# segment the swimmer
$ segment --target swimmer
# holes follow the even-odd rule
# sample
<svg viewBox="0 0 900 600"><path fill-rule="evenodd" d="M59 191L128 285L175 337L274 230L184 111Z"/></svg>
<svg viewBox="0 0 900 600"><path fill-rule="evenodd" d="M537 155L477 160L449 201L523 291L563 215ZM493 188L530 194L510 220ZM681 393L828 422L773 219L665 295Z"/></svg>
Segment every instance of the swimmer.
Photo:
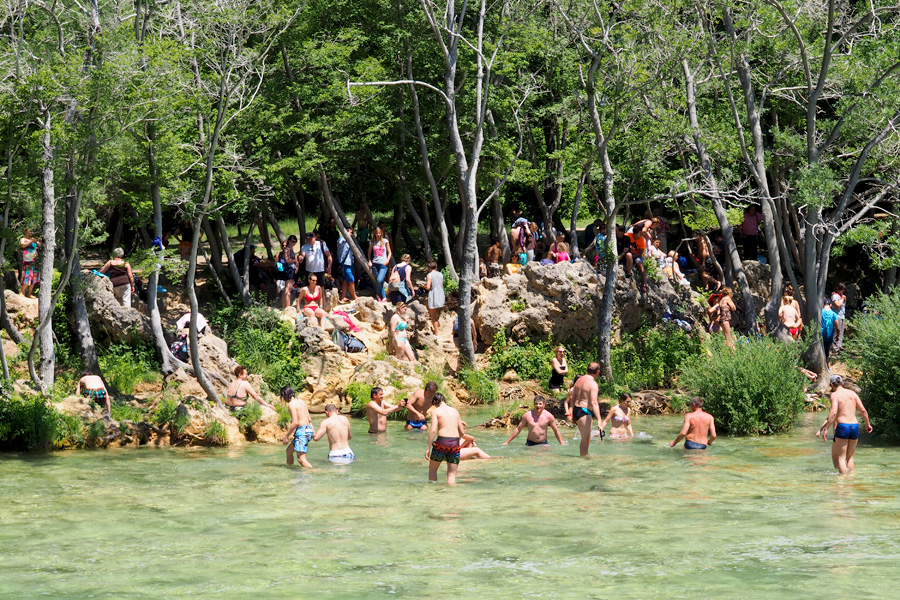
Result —
<svg viewBox="0 0 900 600"><path fill-rule="evenodd" d="M476 445L474 437L468 434L464 434L461 440L460 453L460 460L483 459L489 459L492 457Z"/></svg>
<svg viewBox="0 0 900 600"><path fill-rule="evenodd" d="M704 450L717 438L716 434L713 416L702 410L703 402L702 398L694 396L690 402L692 411L685 415L684 426L674 441L669 443L672 448L685 438L684 448L688 450Z"/></svg>
<svg viewBox="0 0 900 600"><path fill-rule="evenodd" d="M111 397L107 390L101 377L95 374L90 370L85 370L82 377L79 381L76 388L76 395L81 395L93 401L99 405L105 405L106 415L111 415L111 407L110 403Z"/></svg>
<svg viewBox="0 0 900 600"><path fill-rule="evenodd" d="M524 428L528 427L528 433L525 446L549 445L547 430L548 426L552 429L558 441L561 445L565 445L557 425L556 420L550 412L545 410L545 398L539 395L536 395L533 402L534 408L523 415L519 424L508 440L501 445L508 445Z"/></svg>
<svg viewBox="0 0 900 600"><path fill-rule="evenodd" d="M382 388L378 387L374 387L371 391L371 401L367 404L365 409L369 424L369 433L374 434L386 432L387 418L388 415L407 406L407 402L404 400L397 405L393 405L384 401L384 396Z"/></svg>
<svg viewBox="0 0 900 600"><path fill-rule="evenodd" d="M602 421L598 403L598 388L596 379L600 372L600 364L593 362L588 367L587 374L578 378L570 389L564 402L565 414L577 425L581 437L580 448L580 456L588 456L591 435L592 423L595 418L599 426Z"/></svg>
<svg viewBox="0 0 900 600"><path fill-rule="evenodd" d="M873 429L870 423L867 411L856 393L843 387L843 378L839 375L832 375L830 379L831 391L831 408L828 416L816 435L822 437L823 441L827 441L828 430L833 423L834 433L832 452L833 465L841 475L854 470L854 455L859 435L859 425L856 414L858 410L864 419L867 434L872 433Z"/></svg>
<svg viewBox="0 0 900 600"><path fill-rule="evenodd" d="M438 389L438 385L435 382L431 381L425 385L424 389L417 390L407 401L406 407L408 411L405 430L424 430L427 426L426 414L431 405L431 401Z"/></svg>
<svg viewBox="0 0 900 600"><path fill-rule="evenodd" d="M326 419L322 421L318 430L313 437L313 441L318 441L327 435L330 449L329 456L329 461L338 464L348 464L353 462L355 457L349 446L349 441L352 437L349 420L345 416L341 415L335 405L330 403L325 406Z"/></svg>
<svg viewBox="0 0 900 600"><path fill-rule="evenodd" d="M610 439L624 439L628 437L634 437L630 416L632 396L626 392L620 396L618 405L611 407L606 418L600 425L600 429L604 430L607 422L611 422L611 426L609 435Z"/></svg>
<svg viewBox="0 0 900 600"><path fill-rule="evenodd" d="M465 434L464 425L457 410L447 405L442 394L436 393L431 400L433 410L425 456L429 461L429 481L437 482L437 472L441 462L447 462L447 483L455 486L457 473L461 452L461 439Z"/></svg>
<svg viewBox="0 0 900 600"><path fill-rule="evenodd" d="M307 459L308 445L314 434L311 420L307 404L297 396L291 386L284 386L279 393L282 399L287 404L291 420L290 425L283 439L283 444L288 444L292 436L294 442L286 448L286 465L293 465L293 454L296 453L299 464L307 468L313 468Z"/></svg>

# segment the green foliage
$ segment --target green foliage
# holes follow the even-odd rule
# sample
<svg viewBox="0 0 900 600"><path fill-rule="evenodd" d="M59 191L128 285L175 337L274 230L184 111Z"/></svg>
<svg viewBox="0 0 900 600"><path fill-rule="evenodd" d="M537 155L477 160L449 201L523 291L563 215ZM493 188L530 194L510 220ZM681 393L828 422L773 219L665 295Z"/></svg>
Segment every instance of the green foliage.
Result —
<svg viewBox="0 0 900 600"><path fill-rule="evenodd" d="M851 320L853 335L845 338L850 364L862 372L859 382L861 389L861 398L870 415L870 420L876 432L883 433L894 439L900 439L900 391L897 386L900 375L900 293L895 291L889 295L880 295L866 300L870 314L858 314Z"/></svg>
<svg viewBox="0 0 900 600"><path fill-rule="evenodd" d="M221 422L214 420L209 422L204 432L203 436L209 445L220 446L224 446L228 444L227 430Z"/></svg>
<svg viewBox="0 0 900 600"><path fill-rule="evenodd" d="M459 282L451 276L448 266L444 268L441 272L443 276L444 286L444 290L446 294L450 294L458 291L459 286Z"/></svg>
<svg viewBox="0 0 900 600"><path fill-rule="evenodd" d="M290 326L284 321L280 320L278 313L264 306L257 305L248 309L236 304L232 307L220 306L209 320L229 345L229 353L251 373L260 374L268 390L276 394L286 385L293 385L306 378L301 365L305 348Z"/></svg>
<svg viewBox="0 0 900 600"><path fill-rule="evenodd" d="M59 426L54 443L54 448L73 447L80 447L84 445L85 437L85 425L83 420L77 416L60 414Z"/></svg>
<svg viewBox="0 0 900 600"><path fill-rule="evenodd" d="M262 417L262 408L260 404L256 402L251 402L244 407L240 412L238 419L240 426L247 430L251 429Z"/></svg>
<svg viewBox="0 0 900 600"><path fill-rule="evenodd" d="M404 381L402 376L397 373L392 373L388 379L388 384L392 387L398 390L402 389L404 385Z"/></svg>
<svg viewBox="0 0 900 600"><path fill-rule="evenodd" d="M111 405L111 416L115 421L129 420L137 423L145 420L146 415L145 411L140 408L127 403L112 402Z"/></svg>
<svg viewBox="0 0 900 600"><path fill-rule="evenodd" d="M542 381L549 380L550 374L550 362L553 356L553 346L546 340L530 344L512 344L508 342L504 331L501 330L495 334L492 344L493 352L487 372L493 379L498 380L510 369L514 370L521 379L532 379Z"/></svg>
<svg viewBox="0 0 900 600"><path fill-rule="evenodd" d="M41 397L25 397L13 396L9 398L0 398L0 450L26 451L47 450L58 440L62 427L62 415L51 404Z"/></svg>
<svg viewBox="0 0 900 600"><path fill-rule="evenodd" d="M702 349L702 342L699 336L690 336L677 327L668 325L660 329L655 329L645 326L633 334L623 334L621 343L611 349L611 361L615 382L631 390L674 386L678 374L686 361L699 355Z"/></svg>
<svg viewBox="0 0 900 600"><path fill-rule="evenodd" d="M190 418L186 413L178 413L178 402L173 398L163 398L157 405L151 417L151 422L160 427L169 427L178 434L188 425Z"/></svg>
<svg viewBox="0 0 900 600"><path fill-rule="evenodd" d="M685 366L681 381L683 385L704 399L704 409L716 418L716 427L732 435L771 434L788 430L793 426L805 403L806 377L795 368L798 364L799 345L782 343L769 338L757 339L740 339L735 350L730 349L720 336L714 336L707 346L713 356L704 355Z"/></svg>
<svg viewBox="0 0 900 600"><path fill-rule="evenodd" d="M286 428L291 422L291 417L288 405L282 402L275 405L278 416L278 427L282 428Z"/></svg>
<svg viewBox="0 0 900 600"><path fill-rule="evenodd" d="M487 372L468 368L464 368L460 370L458 378L470 393L471 398L476 399L481 403L493 403L499 398L499 385L495 379L491 377Z"/></svg>
<svg viewBox="0 0 900 600"><path fill-rule="evenodd" d="M390 354L384 350L378 350L373 355L373 360L378 361L386 361L390 358Z"/></svg>
<svg viewBox="0 0 900 600"><path fill-rule="evenodd" d="M371 394L372 386L361 382L351 382L344 391L351 398L351 414L358 416L365 416L365 407L371 400Z"/></svg>
<svg viewBox="0 0 900 600"><path fill-rule="evenodd" d="M134 393L135 386L140 383L151 383L160 381L159 364L156 358L155 348L150 340L126 344L111 345L103 352L99 358L100 367L108 383L120 393L129 395Z"/></svg>
<svg viewBox="0 0 900 600"><path fill-rule="evenodd" d="M520 299L517 299L510 302L510 309L512 313L517 313L521 312L525 310L526 306L524 301Z"/></svg>

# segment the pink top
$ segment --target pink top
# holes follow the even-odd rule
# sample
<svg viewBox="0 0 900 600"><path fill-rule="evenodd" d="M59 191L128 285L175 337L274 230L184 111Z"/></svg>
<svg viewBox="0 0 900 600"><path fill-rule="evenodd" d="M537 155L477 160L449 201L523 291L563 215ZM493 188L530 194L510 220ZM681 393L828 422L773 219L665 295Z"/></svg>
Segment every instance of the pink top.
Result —
<svg viewBox="0 0 900 600"><path fill-rule="evenodd" d="M564 252L560 252L556 254L557 264L564 262L569 262L570 259L568 253Z"/></svg>

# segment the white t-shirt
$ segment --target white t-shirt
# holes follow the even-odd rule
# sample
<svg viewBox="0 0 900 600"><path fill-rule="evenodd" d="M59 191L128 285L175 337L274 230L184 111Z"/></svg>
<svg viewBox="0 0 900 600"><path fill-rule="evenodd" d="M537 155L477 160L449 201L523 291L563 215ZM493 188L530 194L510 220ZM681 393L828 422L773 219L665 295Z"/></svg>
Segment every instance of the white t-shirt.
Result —
<svg viewBox="0 0 900 600"><path fill-rule="evenodd" d="M305 263L307 272L311 273L316 272L323 272L325 269L325 261L324 252L325 246L322 241L316 240L315 245L305 244L301 247L301 254L305 254Z"/></svg>
<svg viewBox="0 0 900 600"><path fill-rule="evenodd" d="M191 317L191 313L185 313L176 323L176 327L178 330L185 329L189 327ZM207 326L207 322L204 316L200 312L197 315L197 330L201 331Z"/></svg>

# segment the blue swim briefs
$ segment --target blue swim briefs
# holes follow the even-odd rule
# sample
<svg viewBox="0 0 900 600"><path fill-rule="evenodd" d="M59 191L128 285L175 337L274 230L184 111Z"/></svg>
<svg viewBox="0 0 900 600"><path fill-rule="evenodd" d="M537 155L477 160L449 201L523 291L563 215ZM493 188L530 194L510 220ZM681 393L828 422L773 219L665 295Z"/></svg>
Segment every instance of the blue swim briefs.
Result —
<svg viewBox="0 0 900 600"><path fill-rule="evenodd" d="M834 439L858 440L859 436L859 425L856 423L851 424L847 423L840 423L835 426Z"/></svg>
<svg viewBox="0 0 900 600"><path fill-rule="evenodd" d="M304 425L299 427L295 430L294 435L293 446L295 451L300 454L308 454L308 445L314 434L314 428L310 425Z"/></svg>
<svg viewBox="0 0 900 600"><path fill-rule="evenodd" d="M406 420L406 424L417 430L419 430L427 426L427 421L423 420Z"/></svg>
<svg viewBox="0 0 900 600"><path fill-rule="evenodd" d="M707 447L707 445L694 442L689 440L685 440L684 444L684 448L688 450L705 450Z"/></svg>

